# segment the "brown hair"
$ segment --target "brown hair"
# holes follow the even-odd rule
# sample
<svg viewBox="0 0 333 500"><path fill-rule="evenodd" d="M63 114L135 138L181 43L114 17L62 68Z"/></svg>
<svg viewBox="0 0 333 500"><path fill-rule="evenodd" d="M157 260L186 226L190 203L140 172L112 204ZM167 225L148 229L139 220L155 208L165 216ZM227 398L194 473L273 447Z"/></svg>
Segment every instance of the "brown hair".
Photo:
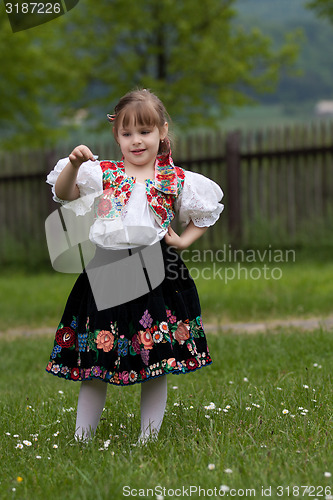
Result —
<svg viewBox="0 0 333 500"><path fill-rule="evenodd" d="M171 120L161 100L153 93L147 89L139 89L129 92L123 96L115 107L112 117L112 121L114 128L114 134L117 139L118 131L121 126L126 128L129 124L134 123L134 125L145 126L157 126L160 131L166 122ZM171 148L170 139L168 135L160 142L158 154L168 154Z"/></svg>

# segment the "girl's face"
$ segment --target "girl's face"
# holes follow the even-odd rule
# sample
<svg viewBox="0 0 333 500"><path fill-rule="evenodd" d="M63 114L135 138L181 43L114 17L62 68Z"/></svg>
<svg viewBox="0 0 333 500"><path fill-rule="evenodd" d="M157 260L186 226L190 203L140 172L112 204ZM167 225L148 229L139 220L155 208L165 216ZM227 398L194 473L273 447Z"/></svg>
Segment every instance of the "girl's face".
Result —
<svg viewBox="0 0 333 500"><path fill-rule="evenodd" d="M137 168L153 167L159 150L160 140L162 140L166 137L168 130L168 124L166 121L161 130L155 125L153 126L146 126L135 124L131 124L125 127L120 127L116 138L120 146L125 162L128 166L139 167Z"/></svg>

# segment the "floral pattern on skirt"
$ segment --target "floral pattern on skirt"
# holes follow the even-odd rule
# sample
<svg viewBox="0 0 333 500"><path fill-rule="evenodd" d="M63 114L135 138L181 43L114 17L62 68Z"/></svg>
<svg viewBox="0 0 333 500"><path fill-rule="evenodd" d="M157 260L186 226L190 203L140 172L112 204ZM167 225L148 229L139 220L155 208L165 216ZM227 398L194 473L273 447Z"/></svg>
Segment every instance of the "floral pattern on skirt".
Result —
<svg viewBox="0 0 333 500"><path fill-rule="evenodd" d="M208 365L212 362L209 352L202 322L199 299L194 282L179 254L162 240L161 244L165 267L165 278L159 286L143 296L124 304L100 311L97 310L87 275L84 271L78 278L68 299L65 310L55 336L54 346L46 370L50 373L66 379L82 381L96 378L112 384L124 386L142 382L169 373L176 374L187 373Z"/></svg>

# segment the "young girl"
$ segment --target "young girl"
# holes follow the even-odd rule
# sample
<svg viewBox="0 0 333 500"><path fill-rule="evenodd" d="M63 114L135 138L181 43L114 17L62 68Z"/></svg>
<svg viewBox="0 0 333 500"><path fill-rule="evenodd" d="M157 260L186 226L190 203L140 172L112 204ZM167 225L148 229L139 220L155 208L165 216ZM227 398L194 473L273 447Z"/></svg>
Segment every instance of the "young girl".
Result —
<svg viewBox="0 0 333 500"><path fill-rule="evenodd" d="M195 284L176 250L185 249L204 233L218 218L224 207L219 202L223 195L219 186L208 178L174 166L171 155L166 110L157 96L145 89L129 92L120 100L113 115L107 115L113 126L113 133L123 155L122 161L97 161L89 148L83 145L76 147L68 158L60 160L46 179L51 184L55 200L62 203L80 216L95 208L95 220L90 230L90 240L96 244L96 255L87 267L92 268L98 255L97 268L100 262L115 261L114 252L124 252L127 257L144 246L143 239L147 240L145 245L160 245L163 257L165 277L159 285L133 299L117 305L98 307L86 269L80 274L70 294L57 332L47 371L62 378L81 381L77 411L75 438L85 440L94 435L104 407L108 384L126 386L141 383L141 425L140 444L157 437L163 419L167 397L167 374L185 374L210 364L211 360L202 323L200 306ZM186 227L180 236L170 226L176 210ZM134 280L126 278L129 292L135 287ZM114 290L125 284L118 280L110 284Z"/></svg>

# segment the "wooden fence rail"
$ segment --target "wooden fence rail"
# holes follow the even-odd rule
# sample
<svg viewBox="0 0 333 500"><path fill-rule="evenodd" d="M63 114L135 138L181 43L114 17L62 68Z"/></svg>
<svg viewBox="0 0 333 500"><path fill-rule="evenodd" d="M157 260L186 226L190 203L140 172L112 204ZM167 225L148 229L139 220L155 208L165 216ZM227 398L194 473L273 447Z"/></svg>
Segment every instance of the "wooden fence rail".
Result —
<svg viewBox="0 0 333 500"><path fill-rule="evenodd" d="M201 173L216 181L223 188L225 210L217 224L205 234L203 244L216 249L230 243L236 246L263 246L272 245L287 246L303 243L332 241L333 215L333 124L327 122L314 125L243 133L239 131L226 134L219 132L207 134L195 134L179 139L174 152L174 162L186 169ZM65 157L72 148L66 146L50 151L29 151L12 154L0 152L0 264L13 260L36 261L47 259L44 225L46 217L58 207L52 200L50 187L45 184L46 176L59 158ZM102 158L116 158L120 155L113 144L92 144L92 149Z"/></svg>

